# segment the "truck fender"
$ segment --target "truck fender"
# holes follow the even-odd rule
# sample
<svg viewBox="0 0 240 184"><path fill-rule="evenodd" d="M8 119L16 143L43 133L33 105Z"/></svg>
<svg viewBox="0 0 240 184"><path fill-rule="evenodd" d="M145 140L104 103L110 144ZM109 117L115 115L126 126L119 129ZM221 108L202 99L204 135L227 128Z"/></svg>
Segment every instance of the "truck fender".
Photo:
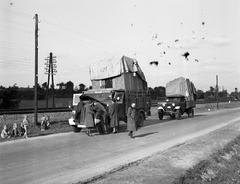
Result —
<svg viewBox="0 0 240 184"><path fill-rule="evenodd" d="M158 111L159 110L165 111L163 107L158 107Z"/></svg>

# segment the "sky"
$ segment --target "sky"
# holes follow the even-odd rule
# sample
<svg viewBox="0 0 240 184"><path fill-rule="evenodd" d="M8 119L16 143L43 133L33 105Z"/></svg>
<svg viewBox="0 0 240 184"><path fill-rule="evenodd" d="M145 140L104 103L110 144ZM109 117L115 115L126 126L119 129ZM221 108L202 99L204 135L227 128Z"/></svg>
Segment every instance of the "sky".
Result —
<svg viewBox="0 0 240 184"><path fill-rule="evenodd" d="M35 56L35 22L34 15L38 14L39 21L38 26L38 83L42 84L47 81L47 74L45 74L45 60L51 51L56 58L57 64L57 72L53 79L55 84L71 81L77 86L82 83L89 87L91 83L89 75L89 64L98 61L115 56L123 55L137 59L140 66L145 75L149 87L166 86L167 82L179 77L189 78L194 83L196 88L205 91L209 90L210 86L216 86L216 75L220 89L224 89L232 93L236 87L240 90L240 19L240 0L234 0L66 0L1 0L0 5L0 85L6 87L16 85L20 87L34 86ZM184 53L189 53L188 57L184 57ZM159 65L149 64L154 62Z"/></svg>

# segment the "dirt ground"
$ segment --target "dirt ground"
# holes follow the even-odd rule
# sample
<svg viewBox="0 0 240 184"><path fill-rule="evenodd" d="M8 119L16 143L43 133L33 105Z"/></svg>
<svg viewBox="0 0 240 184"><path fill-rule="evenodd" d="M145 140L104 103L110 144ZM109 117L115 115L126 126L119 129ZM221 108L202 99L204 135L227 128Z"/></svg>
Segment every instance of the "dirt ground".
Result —
<svg viewBox="0 0 240 184"><path fill-rule="evenodd" d="M119 184L125 183L148 184L189 183L212 183L214 177L221 176L222 174L225 179L226 173L230 173L229 169L223 170L229 166L223 162L218 162L214 165L212 165L214 158L212 155L220 151L231 141L240 135L240 120L228 126L204 136L192 140L180 145L178 145L166 151L155 154L145 159L128 165L122 168L116 170L110 173L106 173L99 178L88 181L84 183L96 183L101 184L114 183ZM228 176L229 180L214 182L217 183L240 183L240 175L239 162L234 168L238 167L237 174ZM227 153L222 153L223 161L231 158L233 152L229 152ZM219 168L216 167L217 164Z"/></svg>

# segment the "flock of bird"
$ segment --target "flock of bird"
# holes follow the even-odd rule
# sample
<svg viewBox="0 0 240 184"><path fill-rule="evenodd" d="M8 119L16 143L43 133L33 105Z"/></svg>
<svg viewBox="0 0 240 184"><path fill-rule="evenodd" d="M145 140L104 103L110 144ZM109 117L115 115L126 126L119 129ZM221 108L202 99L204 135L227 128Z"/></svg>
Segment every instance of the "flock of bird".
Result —
<svg viewBox="0 0 240 184"><path fill-rule="evenodd" d="M189 60L190 53L188 51L184 52L180 55L185 58L186 61L190 61ZM160 62L155 60L148 63L151 65L159 66L158 65L159 63ZM152 35L152 40L153 40L157 39L158 35L156 33L153 37ZM159 42L158 41L157 46L160 46L164 44L163 42ZM174 41L175 43L179 43L180 41L180 39L175 39ZM160 54L161 58L164 53L165 56L166 52L167 51L160 52L161 56ZM195 39L195 31L192 31L193 36L192 39ZM201 22L201 25L204 26L205 26L205 22ZM199 62L199 60L197 59L193 60L196 62ZM169 65L171 65L171 62L168 62ZM167 46L167 48L170 48L170 46ZM202 39L205 39L203 36ZM183 25L183 23L180 24ZM181 46L180 48L182 48ZM133 27L133 24L132 25Z"/></svg>

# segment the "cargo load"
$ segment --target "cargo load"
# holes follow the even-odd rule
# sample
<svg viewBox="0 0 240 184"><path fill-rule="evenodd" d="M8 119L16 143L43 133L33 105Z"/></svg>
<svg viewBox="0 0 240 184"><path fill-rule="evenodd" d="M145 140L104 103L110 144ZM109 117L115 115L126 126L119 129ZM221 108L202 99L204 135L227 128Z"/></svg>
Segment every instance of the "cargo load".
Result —
<svg viewBox="0 0 240 184"><path fill-rule="evenodd" d="M187 101L195 100L194 98L196 94L196 89L193 83L188 79L181 77L178 78L171 81L166 84L166 97L168 97L175 96L173 97L180 96L185 96Z"/></svg>
<svg viewBox="0 0 240 184"><path fill-rule="evenodd" d="M97 62L92 63L90 66L90 78L92 82L92 88L95 89L111 88L115 89L134 90L134 91L139 90L147 90L147 83L144 74L141 69L136 59L127 57L126 56L122 56L120 57L114 57L107 59L101 60Z"/></svg>

